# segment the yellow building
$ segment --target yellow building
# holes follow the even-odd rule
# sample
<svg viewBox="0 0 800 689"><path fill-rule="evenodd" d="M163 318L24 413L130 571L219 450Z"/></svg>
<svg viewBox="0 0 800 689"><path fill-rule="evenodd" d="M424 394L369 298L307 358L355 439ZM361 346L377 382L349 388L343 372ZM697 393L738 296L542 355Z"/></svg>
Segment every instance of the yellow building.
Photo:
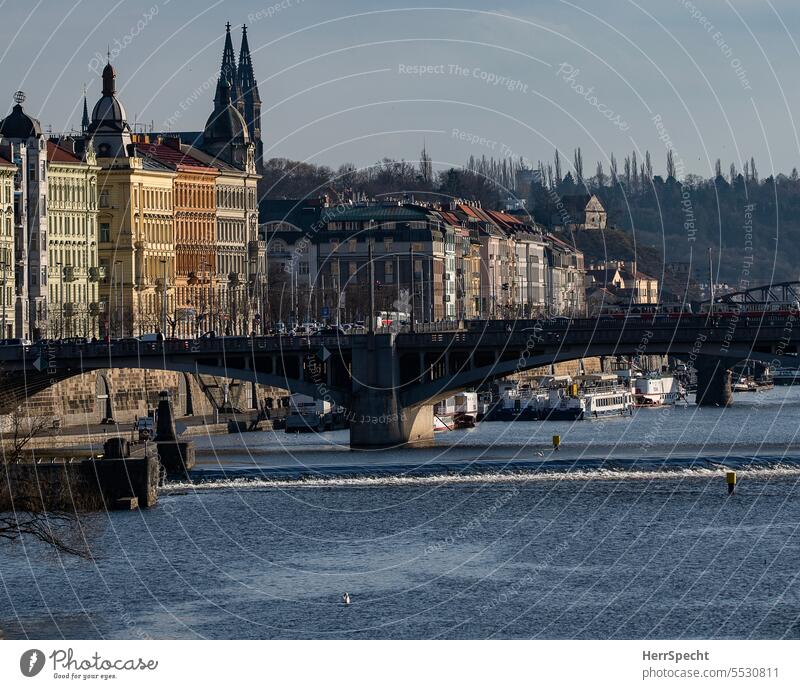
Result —
<svg viewBox="0 0 800 689"><path fill-rule="evenodd" d="M9 159L10 154L8 150L0 149L0 326L0 338L8 338L13 337L15 312L14 303L14 179L18 167Z"/></svg>
<svg viewBox="0 0 800 689"><path fill-rule="evenodd" d="M174 289L175 267L173 193L174 171L152 158L136 153L124 108L116 95L115 83L116 75L112 66L107 63L102 76L102 96L95 104L86 137L97 152L97 162L101 169L98 178L98 230L100 267L106 275L100 286L101 299L107 304L100 333L113 337L126 337L159 331L169 334L169 322L174 310Z"/></svg>
<svg viewBox="0 0 800 689"><path fill-rule="evenodd" d="M173 181L175 173L149 158L132 156L123 158L97 159L103 168L99 175L99 209L98 213L100 266L106 277L101 284L101 298L106 304L104 335L112 337L127 337L163 331L165 322L169 334L169 320L174 309L175 252L173 230Z"/></svg>
<svg viewBox="0 0 800 689"><path fill-rule="evenodd" d="M99 169L91 146L85 154L85 161L74 153L74 143L67 141L59 142L47 141L48 176L48 232L48 338L75 337L96 337L99 333L101 312L99 302L98 280L102 277L98 269L97 218L97 176Z"/></svg>

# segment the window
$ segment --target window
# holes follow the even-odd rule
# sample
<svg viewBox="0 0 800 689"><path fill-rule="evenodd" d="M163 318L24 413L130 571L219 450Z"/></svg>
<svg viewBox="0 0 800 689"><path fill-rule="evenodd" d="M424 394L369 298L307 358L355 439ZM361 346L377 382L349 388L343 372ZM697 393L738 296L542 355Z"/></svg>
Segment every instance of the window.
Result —
<svg viewBox="0 0 800 689"><path fill-rule="evenodd" d="M99 242L110 242L110 227L109 223L99 223Z"/></svg>
<svg viewBox="0 0 800 689"><path fill-rule="evenodd" d="M107 189L100 192L99 199L99 206L103 208L109 207L109 198Z"/></svg>
<svg viewBox="0 0 800 689"><path fill-rule="evenodd" d="M384 251L388 253L392 251L393 247L393 238L391 237L385 237L384 240Z"/></svg>
<svg viewBox="0 0 800 689"><path fill-rule="evenodd" d="M351 253L355 253L356 251L357 244L357 240L354 238L348 240L349 252Z"/></svg>
<svg viewBox="0 0 800 689"><path fill-rule="evenodd" d="M351 277L356 275L357 271L357 263L355 262L349 262L349 274Z"/></svg>

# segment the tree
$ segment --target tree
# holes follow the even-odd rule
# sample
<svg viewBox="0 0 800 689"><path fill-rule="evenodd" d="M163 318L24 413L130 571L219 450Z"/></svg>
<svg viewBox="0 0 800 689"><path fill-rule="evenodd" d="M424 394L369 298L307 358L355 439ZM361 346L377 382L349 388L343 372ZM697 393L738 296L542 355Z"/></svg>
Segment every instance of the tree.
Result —
<svg viewBox="0 0 800 689"><path fill-rule="evenodd" d="M582 153L580 147L577 147L574 152L574 165L576 181L580 185L584 184L583 164Z"/></svg>
<svg viewBox="0 0 800 689"><path fill-rule="evenodd" d="M39 488L35 481L23 481L9 476L9 467L25 461L26 449L33 438L43 435L50 426L52 420L43 416L29 416L20 407L9 416L10 430L0 436L2 444L2 460L0 464L0 496L5 489L12 510L0 513L0 541L13 542L31 536L61 552L89 559L90 552L77 527L77 515L62 511L48 511L42 505Z"/></svg>
<svg viewBox="0 0 800 689"><path fill-rule="evenodd" d="M673 152L670 148L667 152L667 160L666 167L667 179L676 180L676 168L674 160L674 156Z"/></svg>

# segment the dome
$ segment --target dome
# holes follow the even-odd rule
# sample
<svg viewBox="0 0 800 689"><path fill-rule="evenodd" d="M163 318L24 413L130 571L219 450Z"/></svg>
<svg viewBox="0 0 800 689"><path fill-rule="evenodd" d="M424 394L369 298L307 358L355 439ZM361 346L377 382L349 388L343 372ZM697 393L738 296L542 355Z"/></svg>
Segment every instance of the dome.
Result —
<svg viewBox="0 0 800 689"><path fill-rule="evenodd" d="M93 123L99 124L116 123L123 124L127 119L126 111L118 99L113 95L103 95L97 102L93 109L91 118Z"/></svg>
<svg viewBox="0 0 800 689"><path fill-rule="evenodd" d="M18 103L7 117L0 122L0 135L10 139L26 139L34 137L40 137L42 133L41 127L39 121L31 117L24 112L22 105Z"/></svg>
<svg viewBox="0 0 800 689"><path fill-rule="evenodd" d="M236 141L240 143L249 143L250 138L244 118L230 102L220 110L215 110L209 118L204 129L204 142L220 142L227 143Z"/></svg>
<svg viewBox="0 0 800 689"><path fill-rule="evenodd" d="M231 102L230 89L230 84L226 81L221 80L218 84L217 94L215 98L215 108L208 120L204 129L204 143L221 143L225 144L234 142L248 144L250 139L246 123L241 113Z"/></svg>

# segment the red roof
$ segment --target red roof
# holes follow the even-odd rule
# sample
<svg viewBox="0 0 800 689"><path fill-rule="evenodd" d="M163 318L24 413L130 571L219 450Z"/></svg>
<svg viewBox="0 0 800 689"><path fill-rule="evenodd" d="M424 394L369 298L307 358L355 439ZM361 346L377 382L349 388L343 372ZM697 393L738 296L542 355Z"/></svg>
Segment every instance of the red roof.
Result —
<svg viewBox="0 0 800 689"><path fill-rule="evenodd" d="M53 141L47 140L47 158L48 162L61 162L74 164L78 164L82 162L81 159L72 152L67 149L60 146Z"/></svg>
<svg viewBox="0 0 800 689"><path fill-rule="evenodd" d="M197 168L207 172L217 169L187 154L175 147L162 143L152 143L134 143L136 150L142 154L156 159L160 162L174 168L183 167Z"/></svg>

